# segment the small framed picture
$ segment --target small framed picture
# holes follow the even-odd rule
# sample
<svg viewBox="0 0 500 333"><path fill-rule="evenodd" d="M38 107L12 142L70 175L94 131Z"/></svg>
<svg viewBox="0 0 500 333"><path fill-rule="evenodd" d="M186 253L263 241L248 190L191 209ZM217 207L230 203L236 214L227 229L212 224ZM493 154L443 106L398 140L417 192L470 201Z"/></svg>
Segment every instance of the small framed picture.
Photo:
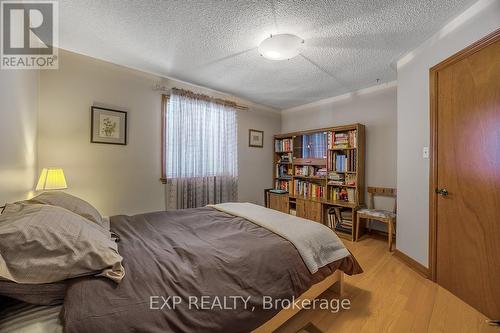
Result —
<svg viewBox="0 0 500 333"><path fill-rule="evenodd" d="M256 147L263 148L264 132L262 131L257 130L253 129L250 129L249 132L249 146L252 147Z"/></svg>
<svg viewBox="0 0 500 333"><path fill-rule="evenodd" d="M94 143L125 145L127 144L127 112L93 106L91 108L91 142Z"/></svg>

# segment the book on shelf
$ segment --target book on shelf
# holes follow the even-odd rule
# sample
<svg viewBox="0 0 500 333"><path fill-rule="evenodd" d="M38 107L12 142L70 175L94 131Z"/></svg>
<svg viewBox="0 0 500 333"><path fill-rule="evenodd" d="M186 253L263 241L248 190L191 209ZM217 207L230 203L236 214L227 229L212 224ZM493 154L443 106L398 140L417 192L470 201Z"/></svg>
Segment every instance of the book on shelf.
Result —
<svg viewBox="0 0 500 333"><path fill-rule="evenodd" d="M275 177L278 178L291 179L293 174L292 173L292 169L290 165L275 164Z"/></svg>
<svg viewBox="0 0 500 333"><path fill-rule="evenodd" d="M335 208L329 208L327 212L328 219L327 220L327 226L332 229L335 227L336 219L336 215Z"/></svg>
<svg viewBox="0 0 500 333"><path fill-rule="evenodd" d="M345 175L342 173L338 173L334 171L330 171L329 173L328 171L328 179L331 180L337 181L341 181L343 182L345 178Z"/></svg>
<svg viewBox="0 0 500 333"><path fill-rule="evenodd" d="M355 203L356 201L356 191L354 188L336 187L329 187L329 191L328 196L332 201L343 201L351 203Z"/></svg>
<svg viewBox="0 0 500 333"><path fill-rule="evenodd" d="M278 161L278 163L291 163L292 161L292 153L282 153Z"/></svg>
<svg viewBox="0 0 500 333"><path fill-rule="evenodd" d="M339 213L339 218L335 226L335 229L349 233L352 233L353 224L352 217L352 211L350 210L346 210L338 209Z"/></svg>
<svg viewBox="0 0 500 333"><path fill-rule="evenodd" d="M288 152L292 150L292 139L290 138L286 139L275 139L275 152L279 153L280 152Z"/></svg>
<svg viewBox="0 0 500 333"><path fill-rule="evenodd" d="M356 174L349 174L339 173L332 171L331 170L328 174L328 185L337 186L356 186L356 178L357 178Z"/></svg>
<svg viewBox="0 0 500 333"><path fill-rule="evenodd" d="M355 196L356 190L353 188L347 188L347 201L351 203L355 203Z"/></svg>
<svg viewBox="0 0 500 333"><path fill-rule="evenodd" d="M330 180L329 182L328 180L328 185L337 186L342 186L344 185L344 181L342 180Z"/></svg>
<svg viewBox="0 0 500 333"><path fill-rule="evenodd" d="M357 130L351 130L347 131L336 132L332 131L328 132L327 138L328 148L331 149L338 149L357 148Z"/></svg>
<svg viewBox="0 0 500 333"><path fill-rule="evenodd" d="M289 185L290 181L286 180L276 180L275 183L275 189L278 189L289 192Z"/></svg>
<svg viewBox="0 0 500 333"><path fill-rule="evenodd" d="M347 171L346 163L347 159L347 156L345 155L338 155L336 156L335 169L336 171L343 172Z"/></svg>
<svg viewBox="0 0 500 333"><path fill-rule="evenodd" d="M349 186L356 186L356 174L346 174L345 177L345 184Z"/></svg>
<svg viewBox="0 0 500 333"><path fill-rule="evenodd" d="M327 166L328 170L332 170L338 172L356 172L356 150L350 150L345 152L341 152L331 151L328 157L327 162Z"/></svg>
<svg viewBox="0 0 500 333"><path fill-rule="evenodd" d="M340 208L336 207L328 209L328 227L343 232L348 233L352 233L353 224L352 217L352 210L343 210Z"/></svg>
<svg viewBox="0 0 500 333"><path fill-rule="evenodd" d="M326 177L327 173L327 169L325 168L321 168L313 166L295 166L295 175L297 176L318 177Z"/></svg>
<svg viewBox="0 0 500 333"><path fill-rule="evenodd" d="M319 199L324 198L325 192L325 187L311 182L298 180L294 180L294 191L295 195L310 198L315 198Z"/></svg>
<svg viewBox="0 0 500 333"><path fill-rule="evenodd" d="M325 168L318 168L315 173L315 176L318 177L326 177L327 175L327 169Z"/></svg>
<svg viewBox="0 0 500 333"><path fill-rule="evenodd" d="M295 166L295 175L298 176L312 176L314 173L314 167L312 166Z"/></svg>

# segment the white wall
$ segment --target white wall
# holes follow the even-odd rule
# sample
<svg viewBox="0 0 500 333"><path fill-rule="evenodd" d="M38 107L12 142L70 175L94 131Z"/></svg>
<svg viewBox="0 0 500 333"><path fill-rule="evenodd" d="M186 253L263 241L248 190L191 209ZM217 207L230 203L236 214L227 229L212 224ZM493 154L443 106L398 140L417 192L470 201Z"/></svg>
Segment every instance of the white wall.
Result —
<svg viewBox="0 0 500 333"><path fill-rule="evenodd" d="M429 69L433 66L491 32L500 27L500 1L494 0L487 0L478 2L448 24L442 29L416 49L401 59L398 63L398 104L397 108L398 116L397 156L398 160L397 176L398 190L398 212L397 245L398 249L422 264L428 267L428 255L429 223L428 219L429 207L428 187L429 183L429 160L422 157L422 148L429 145L430 133L429 108Z"/></svg>
<svg viewBox="0 0 500 333"><path fill-rule="evenodd" d="M274 113L269 111L256 109L250 109L252 110L240 112L238 116L238 156L239 170L238 201L251 202L264 205L264 189L273 187L273 159L274 143L273 136L280 132L280 114ZM249 129L264 130L264 148L249 147Z"/></svg>
<svg viewBox="0 0 500 333"><path fill-rule="evenodd" d="M34 187L36 179L36 149L37 127L38 97L38 86L39 74L37 70L0 70L0 206L7 202L26 199Z"/></svg>
<svg viewBox="0 0 500 333"><path fill-rule="evenodd" d="M396 139L397 135L396 84L392 82L354 92L282 111L282 133L294 131L359 123L366 125L366 137L365 184L369 186L396 187ZM392 209L393 201L387 200L381 200L376 203L377 208L387 208Z"/></svg>
<svg viewBox="0 0 500 333"><path fill-rule="evenodd" d="M130 214L165 209L164 186L158 181L161 174L160 140L161 134L160 116L161 108L161 93L152 89L159 80L166 86L183 88L220 97L224 96L202 88L152 75L99 60L61 50L59 61L59 70L42 72L40 80L39 147L39 167L58 166L64 168L69 186L68 192L78 195L92 203L105 215ZM263 204L263 189L272 184L272 145L270 137L280 129L280 114L251 105L251 110L239 112L239 124L239 199ZM90 143L90 108L93 104L128 111L129 130L127 146L120 146ZM265 149L248 147L248 127L266 131ZM234 97L235 101L244 102Z"/></svg>

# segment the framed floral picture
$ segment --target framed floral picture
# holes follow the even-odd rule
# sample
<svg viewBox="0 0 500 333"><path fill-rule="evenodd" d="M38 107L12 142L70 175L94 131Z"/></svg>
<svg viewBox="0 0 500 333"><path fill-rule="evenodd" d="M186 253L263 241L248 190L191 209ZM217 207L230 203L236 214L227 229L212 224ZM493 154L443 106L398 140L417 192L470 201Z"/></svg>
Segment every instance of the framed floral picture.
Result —
<svg viewBox="0 0 500 333"><path fill-rule="evenodd" d="M249 145L250 147L254 147L263 148L264 133L265 132L253 129L250 129L249 132Z"/></svg>
<svg viewBox="0 0 500 333"><path fill-rule="evenodd" d="M127 112L93 106L91 108L91 142L94 143L125 145L127 144Z"/></svg>

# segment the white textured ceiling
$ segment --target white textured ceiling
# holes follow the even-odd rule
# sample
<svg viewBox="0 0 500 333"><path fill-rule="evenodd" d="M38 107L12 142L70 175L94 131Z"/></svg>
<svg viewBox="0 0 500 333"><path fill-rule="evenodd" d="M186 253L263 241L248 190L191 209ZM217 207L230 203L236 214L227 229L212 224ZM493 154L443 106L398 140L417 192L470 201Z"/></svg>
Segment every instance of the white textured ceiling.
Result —
<svg viewBox="0 0 500 333"><path fill-rule="evenodd" d="M396 79L395 61L406 52L417 46L441 27L472 4L475 0L322 0L271 1L165 0L124 1L116 0L60 0L60 47L107 60L115 63L156 73L225 92L262 104L281 109L307 103L374 85L377 79L386 82ZM305 49L301 56L285 61L271 61L260 56L256 48L263 39L275 33L293 33L305 39Z"/></svg>

